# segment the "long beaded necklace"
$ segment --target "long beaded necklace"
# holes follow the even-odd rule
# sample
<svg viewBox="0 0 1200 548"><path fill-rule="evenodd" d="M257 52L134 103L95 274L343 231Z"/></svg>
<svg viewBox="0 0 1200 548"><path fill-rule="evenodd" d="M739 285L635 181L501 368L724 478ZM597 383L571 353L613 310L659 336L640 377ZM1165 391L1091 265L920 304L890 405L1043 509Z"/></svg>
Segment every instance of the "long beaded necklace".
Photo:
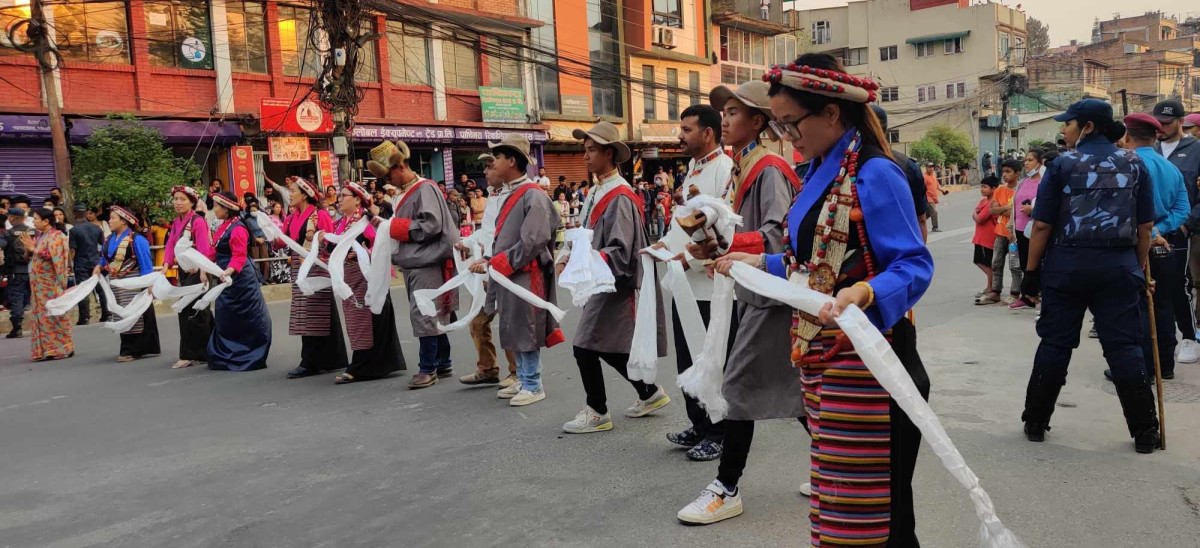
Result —
<svg viewBox="0 0 1200 548"><path fill-rule="evenodd" d="M849 143L840 164L840 170L832 185L823 207L824 219L814 232L812 255L809 260L802 263L796 256L791 241L787 215L783 220L783 234L784 260L789 279L795 276L801 281L806 275L808 288L832 296L846 252L851 222L855 223L861 244L869 279L876 274L874 259L868 248L863 215L857 193L858 145L862 137L856 133ZM822 328L819 318L796 310L793 314L793 347L791 357L794 364L827 362L839 352L851 346L843 334L838 334L837 343L818 355L807 356L810 344Z"/></svg>

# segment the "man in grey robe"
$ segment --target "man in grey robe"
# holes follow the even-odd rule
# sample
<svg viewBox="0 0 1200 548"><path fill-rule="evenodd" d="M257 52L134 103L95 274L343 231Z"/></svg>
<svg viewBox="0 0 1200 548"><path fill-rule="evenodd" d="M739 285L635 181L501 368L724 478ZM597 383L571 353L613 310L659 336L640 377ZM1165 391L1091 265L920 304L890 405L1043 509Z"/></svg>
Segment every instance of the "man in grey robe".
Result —
<svg viewBox="0 0 1200 548"><path fill-rule="evenodd" d="M391 261L402 269L409 302L409 313L414 333L419 339L419 371L409 383L409 389L419 389L434 385L439 377L448 377L452 374L450 339L438 330L437 323L452 323L458 306L458 289L441 296L437 299L438 314L436 318L426 316L419 311L412 296L414 291L422 289L436 289L455 274L452 255L454 246L459 240L459 232L439 186L431 180L423 178L408 166L409 150L406 143L385 141L372 150L368 168L385 183L395 185L402 192L388 226L389 233L398 244Z"/></svg>
<svg viewBox="0 0 1200 548"><path fill-rule="evenodd" d="M536 182L529 180L525 173L532 160L529 156L529 141L520 135L508 135L500 143L488 143L494 157L492 168L496 177L506 181L501 192L505 195L495 220L495 238L492 258L473 262L471 270L478 273L485 273L489 267L535 295L551 303L555 302L553 249L559 217L550 200ZM546 399L541 380L540 349L563 342L564 337L556 321L547 310L533 306L503 287L495 287L495 306L500 316L500 337L501 347L514 353L517 364L518 382L497 392L499 397L510 399L510 405L515 407L528 405Z"/></svg>
<svg viewBox="0 0 1200 548"><path fill-rule="evenodd" d="M619 138L619 131L609 122L600 122L589 131L575 130L574 136L585 143L585 160L591 173L597 174L598 183L592 190L582 208L580 220L584 227L593 230L592 247L600 253L615 278L616 292L593 295L584 307L574 342L574 353L587 396L587 403L581 412L562 428L569 433L587 433L611 430L613 425L607 407L601 359L628 380L627 364L635 325L636 302L642 275L639 251L650 245L645 226L643 205L628 182L620 175L617 166L629 159L630 150ZM671 400L661 387L631 380L639 399L624 413L628 418L643 417L668 404ZM660 298L656 307L657 352L660 357L666 355L665 316ZM656 295L662 295L657 290L658 280L655 276Z"/></svg>

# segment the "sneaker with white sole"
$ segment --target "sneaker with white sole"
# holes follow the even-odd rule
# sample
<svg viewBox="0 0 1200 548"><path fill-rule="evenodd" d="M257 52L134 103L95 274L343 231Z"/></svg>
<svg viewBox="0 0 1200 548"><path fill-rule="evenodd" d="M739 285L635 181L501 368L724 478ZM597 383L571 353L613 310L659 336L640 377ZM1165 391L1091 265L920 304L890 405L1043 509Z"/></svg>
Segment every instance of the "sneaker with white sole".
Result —
<svg viewBox="0 0 1200 548"><path fill-rule="evenodd" d="M632 406L628 408L625 413L625 417L634 418L643 417L665 406L670 403L670 399L661 386L657 391L651 396L645 400L639 400Z"/></svg>
<svg viewBox="0 0 1200 548"><path fill-rule="evenodd" d="M799 491L802 496L808 497L812 497L812 484L807 482L801 485Z"/></svg>
<svg viewBox="0 0 1200 548"><path fill-rule="evenodd" d="M1179 363L1192 364L1200 362L1200 344L1195 340L1190 340L1184 339L1178 347L1178 355L1176 361Z"/></svg>
<svg viewBox="0 0 1200 548"><path fill-rule="evenodd" d="M741 515L743 511L743 505L739 492L727 493L723 485L718 481L714 481L702 491L698 498L678 512L677 516L680 521L687 524L700 525L711 524Z"/></svg>
<svg viewBox="0 0 1200 548"><path fill-rule="evenodd" d="M501 388L497 393L497 396L502 399L510 399L516 396L521 390L522 386L520 382L518 381L505 388Z"/></svg>
<svg viewBox="0 0 1200 548"><path fill-rule="evenodd" d="M511 373L506 377L499 381L499 388L507 388L520 381L515 373Z"/></svg>
<svg viewBox="0 0 1200 548"><path fill-rule="evenodd" d="M608 431L614 427L610 417L606 412L604 415L597 414L590 406L586 406L583 410L579 412L573 420L568 422L563 425L563 430L568 433L577 434L590 433Z"/></svg>
<svg viewBox="0 0 1200 548"><path fill-rule="evenodd" d="M510 399L509 404L511 406L524 406L532 404L545 399L546 395L544 390L540 390L533 392L523 389Z"/></svg>

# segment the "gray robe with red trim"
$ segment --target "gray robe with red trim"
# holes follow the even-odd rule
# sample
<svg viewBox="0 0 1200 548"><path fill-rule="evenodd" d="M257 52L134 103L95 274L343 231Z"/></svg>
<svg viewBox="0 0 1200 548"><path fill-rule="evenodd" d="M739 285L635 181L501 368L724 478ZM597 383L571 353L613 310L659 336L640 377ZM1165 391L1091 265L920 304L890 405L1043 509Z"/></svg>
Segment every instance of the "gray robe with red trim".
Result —
<svg viewBox="0 0 1200 548"><path fill-rule="evenodd" d="M392 257L393 263L402 269L409 303L409 313L415 337L439 336L436 322L451 323L451 314L459 308L458 289L453 290L437 299L438 318L426 316L419 311L412 296L413 292L420 289L436 289L455 274L452 257L453 247L460 239L458 228L437 185L430 180L424 180L411 187L395 211L388 228L390 234L397 242L397 248Z"/></svg>
<svg viewBox="0 0 1200 548"><path fill-rule="evenodd" d="M737 420L758 420L804 416L804 404L800 373L790 362L792 309L783 303L768 299L737 286L735 309L739 322L734 344L728 356L722 393L730 407L726 418ZM737 212L745 220L735 236L731 250L753 253L782 253L782 225L795 193L794 187L781 169L774 166L766 166L759 172L754 182L742 196Z"/></svg>
<svg viewBox="0 0 1200 548"><path fill-rule="evenodd" d="M614 196L602 211L594 210L590 219L585 220L586 226L594 231L592 242L593 248L601 253L615 278L616 292L598 294L591 297L585 305L573 343L577 347L600 352L628 354L631 346L636 316L636 294L640 287L642 273L639 251L649 245L640 205L627 195ZM665 316L657 275L655 281L656 293L657 345L658 357L667 356Z"/></svg>
<svg viewBox="0 0 1200 548"><path fill-rule="evenodd" d="M560 221L559 216L550 200L536 183L527 182L516 187L501 206L496 225L496 233L490 267L520 286L551 303L556 304L556 295L554 275L554 251L555 237ZM529 352L556 345L565 339L556 320L545 310L531 305L500 285L493 282L490 288L494 294L500 321L499 339L502 349L520 352Z"/></svg>

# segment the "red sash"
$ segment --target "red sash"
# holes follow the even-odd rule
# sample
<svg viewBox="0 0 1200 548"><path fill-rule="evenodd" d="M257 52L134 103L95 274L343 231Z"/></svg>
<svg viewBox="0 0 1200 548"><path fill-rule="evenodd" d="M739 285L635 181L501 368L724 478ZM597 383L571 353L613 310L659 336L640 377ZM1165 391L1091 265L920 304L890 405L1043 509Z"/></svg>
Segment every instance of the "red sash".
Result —
<svg viewBox="0 0 1200 548"><path fill-rule="evenodd" d="M644 220L644 201L627 185L621 185L607 194L596 204L588 220L589 226L594 226L610 204L614 200L619 196L625 196L631 199L637 207L635 208L638 213L639 218Z"/></svg>
<svg viewBox="0 0 1200 548"><path fill-rule="evenodd" d="M494 234L499 235L507 217L511 211L516 205L525 192L538 187L537 183L528 182L515 188L506 199L497 218Z"/></svg>
<svg viewBox="0 0 1200 548"><path fill-rule="evenodd" d="M400 202L395 205L394 210L397 213L409 198L414 195L417 189L422 185L428 183L432 183L432 181L428 179L419 179L405 194L400 201Z"/></svg>
<svg viewBox="0 0 1200 548"><path fill-rule="evenodd" d="M770 166L777 167L792 185L795 192L799 191L801 183L799 177L783 157L773 154L768 154L755 163L742 179L743 184L738 190L733 206L734 212L740 212L743 200L748 191L754 184L762 170Z"/></svg>

